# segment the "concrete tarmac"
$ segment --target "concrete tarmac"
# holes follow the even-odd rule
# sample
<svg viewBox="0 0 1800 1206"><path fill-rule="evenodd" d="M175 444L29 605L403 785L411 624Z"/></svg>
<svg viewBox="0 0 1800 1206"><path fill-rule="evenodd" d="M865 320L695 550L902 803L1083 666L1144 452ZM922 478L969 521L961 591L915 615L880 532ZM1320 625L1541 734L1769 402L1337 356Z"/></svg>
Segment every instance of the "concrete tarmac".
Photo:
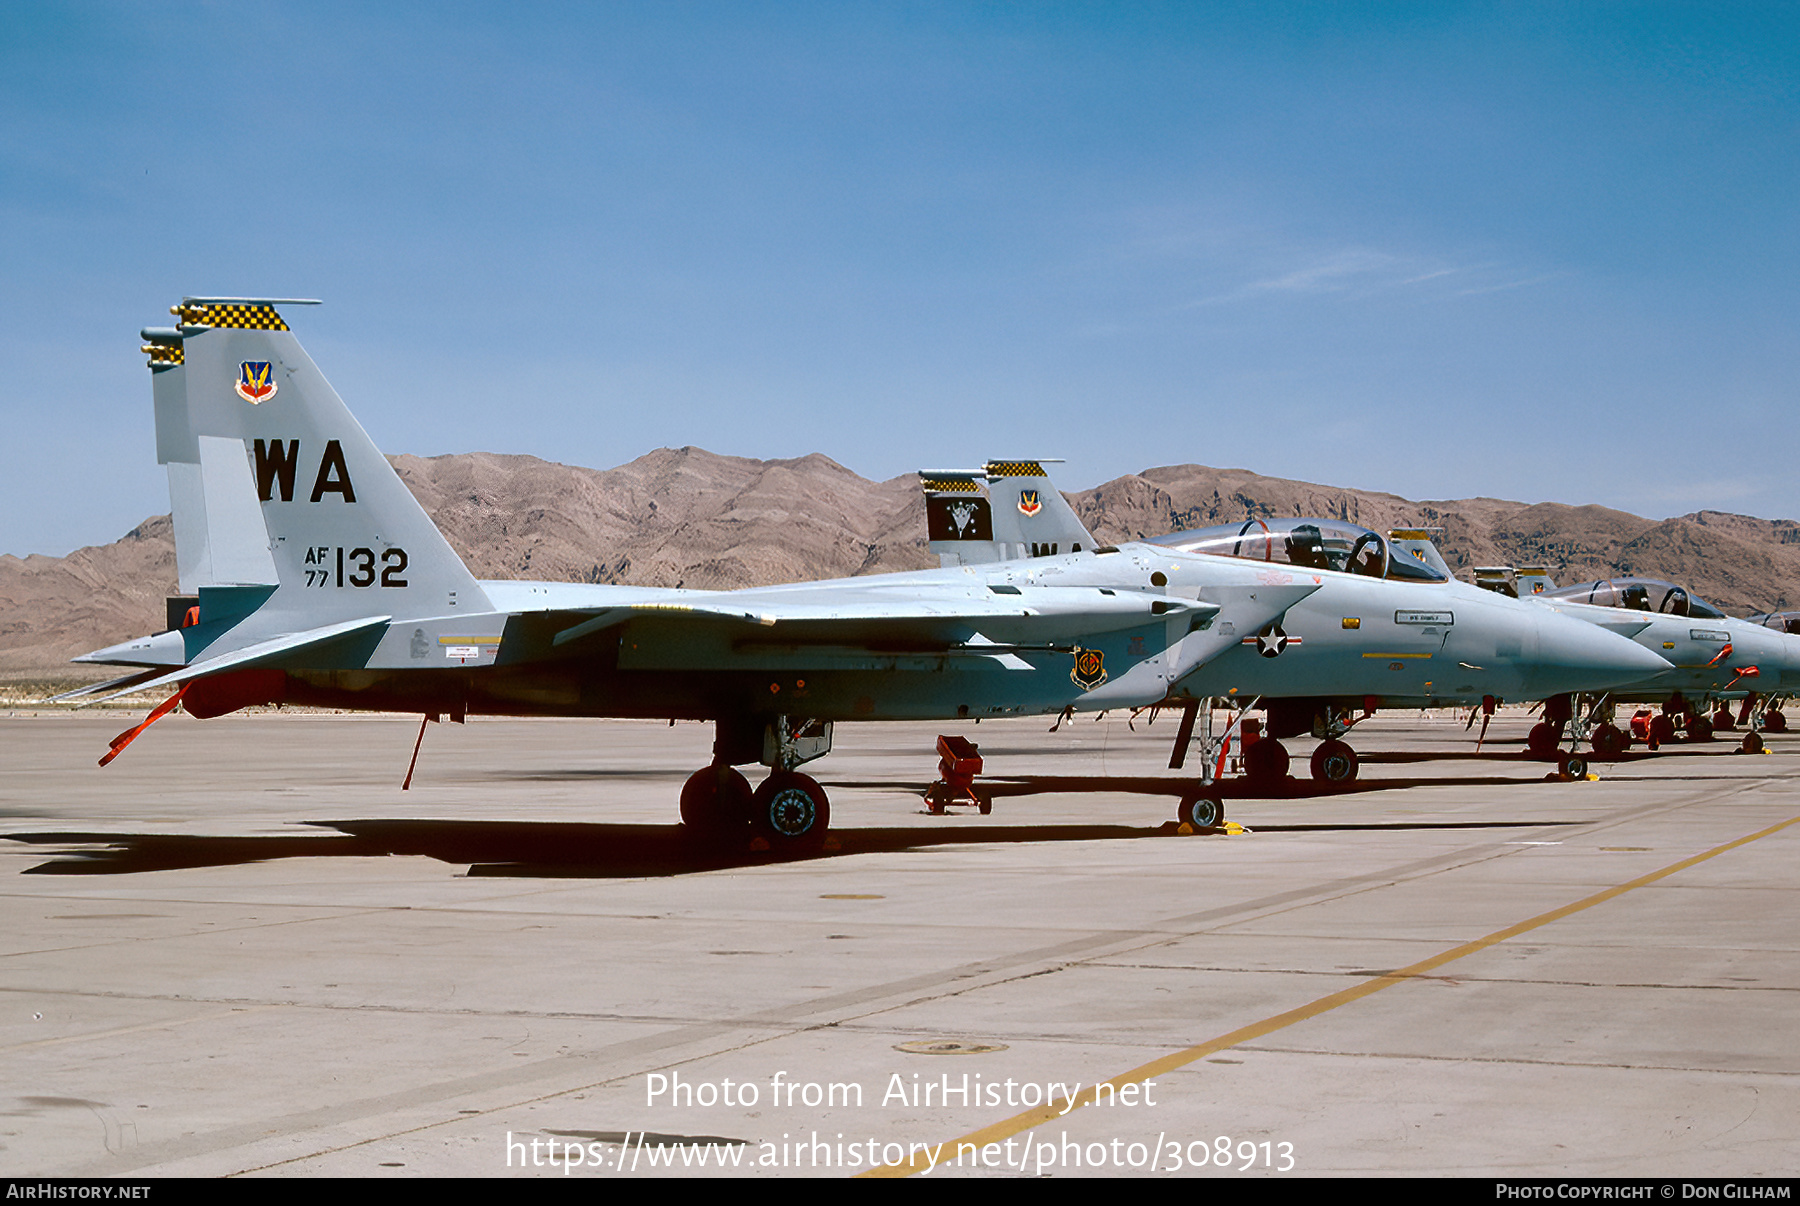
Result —
<svg viewBox="0 0 1800 1206"><path fill-rule="evenodd" d="M64 713L0 718L0 1020L0 1173L11 1176L846 1176L887 1161L919 1176L1158 1175L1792 1176L1799 1158L1800 737L1771 737L1771 755L1739 755L1727 740L1599 766L1597 782L1554 782L1519 756L1527 720L1503 715L1481 759L1450 717L1382 716L1354 730L1366 791L1229 804L1240 835L1177 835L1165 769L1174 722L1024 720L974 725L840 725L835 753L807 768L831 791L836 848L810 861L695 856L676 829L680 782L709 758L710 727L630 722L484 720L429 728L412 790L399 792L416 719L292 714L163 720L105 770L94 766L121 718ZM927 816L916 793L934 776L938 730L975 739L1002 794L991 815ZM1312 741L1288 742L1301 776Z"/></svg>

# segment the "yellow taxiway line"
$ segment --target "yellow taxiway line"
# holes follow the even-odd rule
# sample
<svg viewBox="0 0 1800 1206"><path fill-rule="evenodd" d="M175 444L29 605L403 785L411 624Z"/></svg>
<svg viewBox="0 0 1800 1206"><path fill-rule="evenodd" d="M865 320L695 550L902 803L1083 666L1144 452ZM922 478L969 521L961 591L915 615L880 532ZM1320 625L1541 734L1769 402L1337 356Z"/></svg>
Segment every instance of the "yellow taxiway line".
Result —
<svg viewBox="0 0 1800 1206"><path fill-rule="evenodd" d="M1595 906L1800 823L1800 815L1644 875L1450 949L1413 964L1162 1057L1104 1082L1113 1094L1126 1085L1161 1075L1211 1055L1285 1028L1425 974L1441 966ZM999 1142L1095 1102L1103 1086L1097 1085L1069 1099L1064 1097L950 1141L937 1150L957 1150L965 1143L980 1147ZM910 1176L931 1166L922 1152L904 1163L877 1167L857 1175L878 1178Z"/></svg>

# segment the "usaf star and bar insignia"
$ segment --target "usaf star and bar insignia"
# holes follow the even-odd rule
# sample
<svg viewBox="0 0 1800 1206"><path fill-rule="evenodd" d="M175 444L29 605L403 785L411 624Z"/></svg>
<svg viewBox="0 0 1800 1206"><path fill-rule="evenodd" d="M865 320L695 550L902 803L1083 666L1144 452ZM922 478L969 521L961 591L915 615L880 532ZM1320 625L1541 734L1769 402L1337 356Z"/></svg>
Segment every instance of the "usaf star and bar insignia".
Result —
<svg viewBox="0 0 1800 1206"><path fill-rule="evenodd" d="M1241 643L1247 645L1255 645L1259 654L1266 658L1275 658L1291 645L1296 646L1302 644L1302 637L1287 635L1278 623L1272 621L1260 630L1255 636L1243 638Z"/></svg>

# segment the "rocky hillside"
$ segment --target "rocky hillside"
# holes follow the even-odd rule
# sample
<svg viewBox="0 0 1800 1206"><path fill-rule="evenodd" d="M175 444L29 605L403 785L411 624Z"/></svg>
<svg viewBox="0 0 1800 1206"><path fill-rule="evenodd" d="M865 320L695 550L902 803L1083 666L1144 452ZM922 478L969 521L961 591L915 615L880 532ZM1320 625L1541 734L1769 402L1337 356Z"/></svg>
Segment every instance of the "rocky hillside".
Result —
<svg viewBox="0 0 1800 1206"><path fill-rule="evenodd" d="M685 448L658 450L620 467L598 471L518 456L483 454L394 459L400 474L477 576L719 588L929 567L923 504L912 475L876 484L818 454L792 460L756 461ZM1562 583L1626 573L1674 578L1733 613L1800 606L1800 524L1709 512L1656 521L1596 506L1532 505L1485 498L1420 504L1391 495L1263 477L1246 471L1189 465L1151 469L1069 497L1096 535L1116 542L1255 516L1324 515L1379 528L1421 525L1442 528L1440 543L1451 565L1546 564ZM0 556L0 677L17 680L90 678L66 663L75 654L159 628L176 580L170 522L158 516L111 545L81 549L64 558Z"/></svg>

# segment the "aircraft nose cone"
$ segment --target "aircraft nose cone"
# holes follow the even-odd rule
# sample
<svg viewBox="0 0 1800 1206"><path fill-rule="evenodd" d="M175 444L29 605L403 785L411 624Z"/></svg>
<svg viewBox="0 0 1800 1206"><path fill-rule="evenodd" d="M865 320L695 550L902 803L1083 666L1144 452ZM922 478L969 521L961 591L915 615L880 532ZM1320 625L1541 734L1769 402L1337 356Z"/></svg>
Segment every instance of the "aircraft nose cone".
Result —
<svg viewBox="0 0 1800 1206"><path fill-rule="evenodd" d="M1548 611L1538 618L1537 631L1538 644L1537 657L1524 676L1530 699L1565 693L1612 689L1638 683L1651 683L1672 672L1673 666L1661 656L1631 640L1597 626Z"/></svg>

